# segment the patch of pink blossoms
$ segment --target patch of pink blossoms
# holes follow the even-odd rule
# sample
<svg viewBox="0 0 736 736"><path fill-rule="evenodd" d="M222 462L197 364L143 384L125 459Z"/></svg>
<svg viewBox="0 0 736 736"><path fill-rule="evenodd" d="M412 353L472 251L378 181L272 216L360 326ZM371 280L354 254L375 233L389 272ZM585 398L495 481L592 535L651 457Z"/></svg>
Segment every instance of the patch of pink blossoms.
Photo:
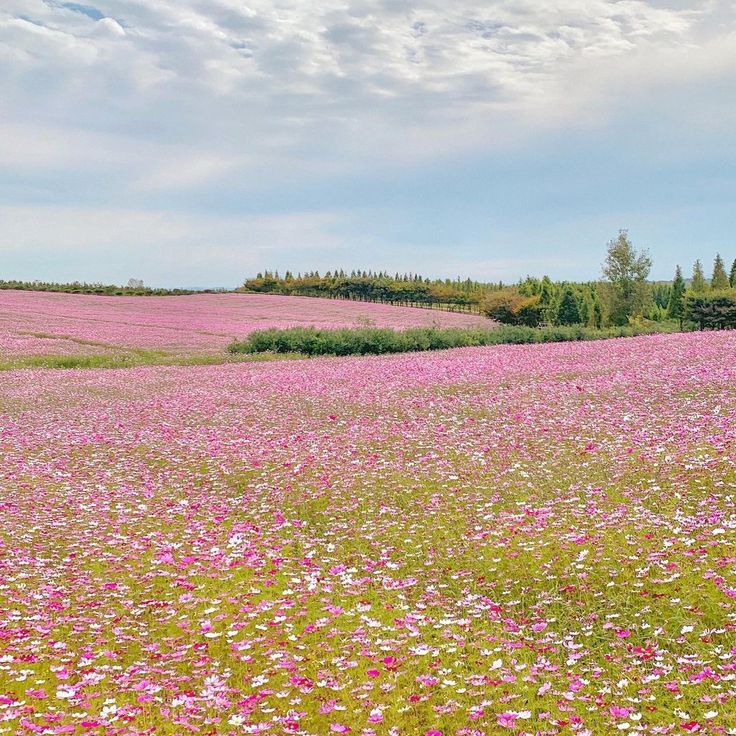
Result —
<svg viewBox="0 0 736 736"><path fill-rule="evenodd" d="M736 334L723 332L636 338L593 343L495 347L387 357L96 371L17 371L1 374L0 408L0 733L134 736L168 734L358 734L362 736L437 736L733 733L736 706L736 363Z"/></svg>
<svg viewBox="0 0 736 736"><path fill-rule="evenodd" d="M160 297L104 296L7 290L0 290L0 358L28 355L96 354L134 348L164 351L177 354L191 354L221 352L235 339L241 339L254 330L275 327L311 326L322 327L351 327L369 322L380 327L402 328L433 325L464 327L489 324L486 318L465 314L371 303L259 294L200 294Z"/></svg>

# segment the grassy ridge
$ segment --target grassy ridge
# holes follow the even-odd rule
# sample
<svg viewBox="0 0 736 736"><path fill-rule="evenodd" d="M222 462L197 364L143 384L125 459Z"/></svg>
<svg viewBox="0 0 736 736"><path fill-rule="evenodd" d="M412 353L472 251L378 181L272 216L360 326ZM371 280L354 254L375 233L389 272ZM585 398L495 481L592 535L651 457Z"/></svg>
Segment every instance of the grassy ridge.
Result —
<svg viewBox="0 0 736 736"><path fill-rule="evenodd" d="M362 327L358 328L323 329L305 327L260 330L251 333L245 340L233 343L227 349L232 353L298 353L311 356L322 355L372 355L506 344L526 344L552 342L582 341L631 336L675 330L669 325L658 324L653 326L631 326L602 329L594 329L581 326L538 328L505 325L497 327L463 329L459 328L419 327L398 331L387 328Z"/></svg>
<svg viewBox="0 0 736 736"><path fill-rule="evenodd" d="M277 359L302 358L302 355L274 355L266 353L243 355L228 355L220 353L196 355L173 355L155 351L139 351L131 353L87 355L29 355L0 360L0 372L23 369L106 369L129 368L145 366L178 366L217 365L227 363L252 362L262 362Z"/></svg>

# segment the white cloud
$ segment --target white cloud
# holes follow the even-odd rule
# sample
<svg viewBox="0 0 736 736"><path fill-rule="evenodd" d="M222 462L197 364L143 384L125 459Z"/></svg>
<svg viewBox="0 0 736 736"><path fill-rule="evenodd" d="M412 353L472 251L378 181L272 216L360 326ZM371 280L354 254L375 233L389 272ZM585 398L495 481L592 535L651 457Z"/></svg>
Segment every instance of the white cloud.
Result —
<svg viewBox="0 0 736 736"><path fill-rule="evenodd" d="M722 61L733 61L733 35L727 30L734 11L719 2L646 2L642 0L500 0L491 4L470 0L448 3L437 0L324 0L317 4L300 0L253 0L246 6L235 0L158 0L91 0L80 5L49 0L8 0L0 12L0 58L4 71L0 86L6 121L22 123L32 109L38 126L111 135L181 148L182 155L142 162L132 181L194 186L233 169L206 162L235 158L245 168L270 157L340 157L362 163L381 153L398 162L476 146L504 145L549 127L600 121L616 110L609 85L616 89L616 100L630 93L616 82L620 71L631 87L672 82L668 69L690 69L688 75L707 74L720 50ZM177 176L166 170L170 160L189 158L196 147L200 157ZM731 73L724 62L717 73Z"/></svg>
<svg viewBox="0 0 736 736"><path fill-rule="evenodd" d="M123 250L148 256L163 249L178 263L197 261L197 249L217 249L234 269L247 270L242 259L264 248L343 248L351 215L293 213L271 218L201 216L177 213L230 198L222 209L253 206L248 196L262 194L286 212L320 205L320 184L362 178L369 188L416 165L457 157L530 149L529 142L564 130L568 140L577 133L613 128L624 115L668 116L663 132L674 144L646 154L685 158L694 147L732 139L736 121L731 92L736 80L736 6L729 0L384 0L184 0L3 0L0 14L0 194L18 206L0 209L0 245L17 256L21 249L45 259L49 254ZM491 266L504 272L524 267L523 260ZM34 199L60 206L34 208ZM357 193L352 206L363 206Z"/></svg>

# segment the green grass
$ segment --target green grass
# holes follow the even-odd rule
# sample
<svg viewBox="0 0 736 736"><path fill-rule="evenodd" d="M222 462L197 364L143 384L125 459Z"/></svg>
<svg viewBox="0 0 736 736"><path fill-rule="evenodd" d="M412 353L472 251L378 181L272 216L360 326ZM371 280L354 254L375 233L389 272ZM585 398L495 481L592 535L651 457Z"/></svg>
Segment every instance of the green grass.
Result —
<svg viewBox="0 0 736 736"><path fill-rule="evenodd" d="M29 355L0 361L0 371L7 371L23 369L114 369L156 365L177 365L181 366L214 365L229 363L256 362L301 358L305 356L294 354L275 355L271 354L245 355L210 354L192 355L174 355L156 351L135 350L128 353L93 355Z"/></svg>

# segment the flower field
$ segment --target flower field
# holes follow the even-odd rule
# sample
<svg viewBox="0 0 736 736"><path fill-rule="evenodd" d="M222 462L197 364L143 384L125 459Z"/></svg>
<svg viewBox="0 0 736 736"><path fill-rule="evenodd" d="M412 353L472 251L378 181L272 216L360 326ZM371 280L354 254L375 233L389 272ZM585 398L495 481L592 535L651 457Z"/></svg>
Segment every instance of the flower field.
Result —
<svg viewBox="0 0 736 736"><path fill-rule="evenodd" d="M201 366L150 366L120 370L19 370L0 373L0 733L117 735L256 734L431 736L736 733L736 333L723 332L652 336L596 342L483 348L397 356ZM121 322L94 317L116 302L83 296L90 317L75 334L116 343L135 338L133 324L141 324L141 342L173 325L170 346L183 349L222 345L238 327L237 295L207 298L216 317L195 336L178 328L175 297L148 322L136 314L143 298L126 299ZM42 319L18 307L15 324ZM61 297L51 333L65 324ZM313 302L318 309L340 309L354 305Z"/></svg>
<svg viewBox="0 0 736 736"><path fill-rule="evenodd" d="M221 353L233 339L241 339L254 330L273 327L311 326L322 327L349 327L368 322L383 327L401 328L437 324L450 327L462 327L489 323L485 318L464 314L369 303L257 294L199 294L180 296L101 296L43 292L0 290L0 357L8 358L33 355L89 355L110 354L133 349L152 350L175 355Z"/></svg>

